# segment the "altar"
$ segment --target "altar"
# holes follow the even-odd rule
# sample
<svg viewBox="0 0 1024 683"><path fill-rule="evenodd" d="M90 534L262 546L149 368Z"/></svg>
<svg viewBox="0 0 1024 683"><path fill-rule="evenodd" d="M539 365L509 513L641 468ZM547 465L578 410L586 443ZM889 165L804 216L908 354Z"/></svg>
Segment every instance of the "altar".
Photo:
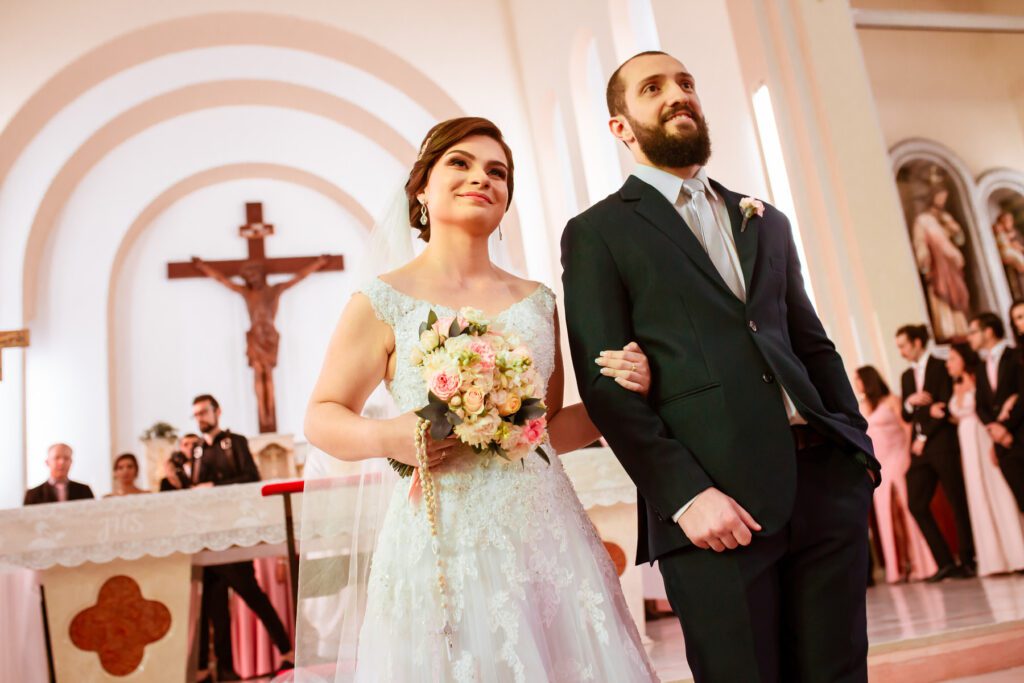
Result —
<svg viewBox="0 0 1024 683"><path fill-rule="evenodd" d="M0 641L0 656L24 674L20 680L46 680L46 660L41 612L37 595L41 585L45 592L55 677L58 683L96 681L189 681L189 645L196 618L195 590L196 567L284 553L286 530L282 500L261 495L263 482L257 483L0 510L0 592L5 602L0 618L0 632L13 635ZM562 462L618 570L630 610L644 634L642 573L632 563L636 542L636 490L609 449L585 449L562 456ZM302 494L292 499L297 536L302 539ZM332 526L346 527L345 519L331 519Z"/></svg>

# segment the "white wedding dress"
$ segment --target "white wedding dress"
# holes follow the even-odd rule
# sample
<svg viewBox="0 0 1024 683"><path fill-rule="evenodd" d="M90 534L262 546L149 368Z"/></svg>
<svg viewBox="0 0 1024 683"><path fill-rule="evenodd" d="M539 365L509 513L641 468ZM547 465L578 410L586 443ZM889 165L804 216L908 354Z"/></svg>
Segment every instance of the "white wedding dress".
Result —
<svg viewBox="0 0 1024 683"><path fill-rule="evenodd" d="M450 663L440 631L444 620L440 610L435 562L423 503L408 500L408 480L401 481L392 495L371 565L365 616L360 632L355 680L367 683L421 683L432 682L529 683L593 681L597 683L657 682L625 602L616 571L557 457L552 454L550 465L534 453L520 463L483 459L470 451L449 456L435 474L439 511L440 549L445 562L454 631L454 652ZM420 326L432 308L440 316L455 314L453 310L410 297L377 279L361 291L368 296L378 317L394 329L397 359L395 375L388 388L401 411L415 410L426 404L426 385L408 360ZM492 322L521 339L534 353L535 366L546 385L554 368L554 294L544 286L503 311Z"/></svg>

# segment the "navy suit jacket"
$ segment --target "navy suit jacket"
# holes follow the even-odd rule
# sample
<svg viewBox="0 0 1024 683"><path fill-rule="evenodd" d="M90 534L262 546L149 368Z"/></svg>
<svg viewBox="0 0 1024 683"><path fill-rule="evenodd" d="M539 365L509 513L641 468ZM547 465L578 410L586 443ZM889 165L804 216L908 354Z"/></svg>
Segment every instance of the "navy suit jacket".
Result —
<svg viewBox="0 0 1024 683"><path fill-rule="evenodd" d="M671 516L686 502L711 485L733 497L758 520L766 534L781 528L790 518L796 487L795 445L778 383L782 384L805 420L842 449L874 470L879 467L844 366L808 298L788 219L769 205L762 217L752 217L741 230L740 196L711 181L727 205L747 291L746 302L735 297L676 208L656 189L632 175L620 190L568 222L561 239L566 319L578 388L588 412L639 489L638 561L651 561L690 542ZM654 382L648 397L627 391L603 375L593 361L603 349L620 348L634 339L649 357Z"/></svg>

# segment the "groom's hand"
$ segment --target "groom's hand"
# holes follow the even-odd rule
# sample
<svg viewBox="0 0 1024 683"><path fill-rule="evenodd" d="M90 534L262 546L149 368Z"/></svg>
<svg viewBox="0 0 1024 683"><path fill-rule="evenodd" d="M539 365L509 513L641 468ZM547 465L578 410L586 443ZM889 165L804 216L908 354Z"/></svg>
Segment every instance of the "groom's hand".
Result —
<svg viewBox="0 0 1024 683"><path fill-rule="evenodd" d="M752 537L752 531L760 531L761 527L748 512L733 499L714 487L705 490L696 497L691 505L677 521L681 529L695 546L704 549L710 549L721 552L750 544Z"/></svg>

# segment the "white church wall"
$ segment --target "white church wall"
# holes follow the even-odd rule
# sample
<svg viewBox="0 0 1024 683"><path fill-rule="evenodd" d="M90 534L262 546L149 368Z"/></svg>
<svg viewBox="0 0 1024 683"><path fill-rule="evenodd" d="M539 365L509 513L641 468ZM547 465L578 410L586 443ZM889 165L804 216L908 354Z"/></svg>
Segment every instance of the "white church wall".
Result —
<svg viewBox="0 0 1024 683"><path fill-rule="evenodd" d="M968 166L975 177L991 168L1006 167L1024 170L1024 116L1015 99L1024 96L1024 42L1018 34L1006 35L936 32L862 30L858 34L886 141L890 147L909 138L926 138L940 143L953 150ZM891 66L897 58L900 64L898 70Z"/></svg>
<svg viewBox="0 0 1024 683"><path fill-rule="evenodd" d="M112 152L84 179L68 203L40 273L40 291L46 293L33 324L38 336L28 360L27 452L41 453L50 442L63 439L77 448L78 472L101 479L95 482L100 491L106 489L105 470L111 451L126 448L124 443L110 444L107 387L106 291L115 254L124 230L171 178L184 177L201 168L242 159L271 160L289 166L303 168L334 181L370 206L380 206L387 198L387 188L357 166L341 162L348 156L372 159L374 167L393 176L400 172L398 162L384 158L371 143L314 116L266 108L236 109L227 108L185 115L148 130ZM180 261L193 252L212 258L245 254L236 232L241 205L235 202L223 212L236 215L208 238L222 248L203 249L205 241L184 241L166 257ZM243 323L230 319L221 327L211 327L213 338L229 342ZM236 365L226 365L210 381L220 386L239 373L238 363L246 371L243 357L236 357ZM276 140L259 143L262 130L293 130L288 145ZM166 282L167 294L190 302L188 284ZM149 369L142 365L131 379L134 386L147 386ZM337 243L324 237L318 253L337 250ZM135 434L149 424L128 423L118 427ZM281 240L272 237L267 252L274 254ZM134 289L136 282L123 278L118 286ZM40 478L39 464L28 473ZM114 327L122 338L123 328Z"/></svg>
<svg viewBox="0 0 1024 683"><path fill-rule="evenodd" d="M366 228L334 201L310 189L274 180L243 179L208 187L183 198L158 217L142 235L126 259L118 283L113 314L113 363L115 424L114 451L137 449L139 432L157 421L168 421L182 431L196 431L191 416L191 398L200 393L213 393L222 404L224 426L244 434L257 433L256 408L251 371L244 361L249 318L242 297L208 279L168 281L165 268L168 260L187 261L193 253L207 260L244 257L246 244L236 231L244 221L244 202L258 200L264 204L264 220L275 225L276 234L266 240L267 257L341 253L346 259L346 271L313 275L283 295L276 323L282 335L275 381L278 428L281 432L301 435L303 414L330 334L351 293L358 287L358 271L367 238ZM274 276L272 283L286 279Z"/></svg>

